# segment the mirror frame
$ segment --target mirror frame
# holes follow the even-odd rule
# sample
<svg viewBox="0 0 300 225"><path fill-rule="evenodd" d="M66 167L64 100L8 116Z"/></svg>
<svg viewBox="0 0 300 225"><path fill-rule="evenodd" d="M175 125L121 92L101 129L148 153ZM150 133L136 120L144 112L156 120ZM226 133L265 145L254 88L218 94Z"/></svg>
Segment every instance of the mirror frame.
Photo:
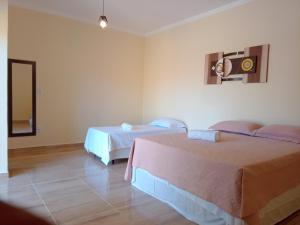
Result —
<svg viewBox="0 0 300 225"><path fill-rule="evenodd" d="M17 137L32 136L36 136L36 84L36 63L35 61L31 61L14 59L8 59L8 136L11 137ZM12 85L12 67L13 63L23 64L32 65L32 132L22 133L13 133L13 105L12 92L13 94Z"/></svg>

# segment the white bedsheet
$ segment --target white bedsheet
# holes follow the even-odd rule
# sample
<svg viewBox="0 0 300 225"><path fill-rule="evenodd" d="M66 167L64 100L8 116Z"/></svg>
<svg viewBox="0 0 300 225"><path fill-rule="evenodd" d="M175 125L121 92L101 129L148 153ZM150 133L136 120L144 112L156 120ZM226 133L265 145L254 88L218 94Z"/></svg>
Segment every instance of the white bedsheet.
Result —
<svg viewBox="0 0 300 225"><path fill-rule="evenodd" d="M92 153L96 155L101 158L102 162L107 165L110 161L110 152L115 151L131 148L135 138L143 136L155 135L159 134L172 133L179 133L186 132L186 128L164 128L155 126L147 125L139 125L134 127L136 129L129 131L124 131L121 126L107 127L93 127L89 128L87 134L84 146L87 151Z"/></svg>

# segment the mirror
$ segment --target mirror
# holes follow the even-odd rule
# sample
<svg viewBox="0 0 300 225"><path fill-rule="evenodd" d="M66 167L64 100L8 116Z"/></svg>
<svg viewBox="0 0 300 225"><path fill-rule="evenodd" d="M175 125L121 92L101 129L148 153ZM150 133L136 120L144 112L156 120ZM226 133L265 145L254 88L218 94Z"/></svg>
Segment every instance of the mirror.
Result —
<svg viewBox="0 0 300 225"><path fill-rule="evenodd" d="M32 61L19 60L15 59L9 59L8 62L8 129L9 137L30 136L36 135L36 62Z"/></svg>

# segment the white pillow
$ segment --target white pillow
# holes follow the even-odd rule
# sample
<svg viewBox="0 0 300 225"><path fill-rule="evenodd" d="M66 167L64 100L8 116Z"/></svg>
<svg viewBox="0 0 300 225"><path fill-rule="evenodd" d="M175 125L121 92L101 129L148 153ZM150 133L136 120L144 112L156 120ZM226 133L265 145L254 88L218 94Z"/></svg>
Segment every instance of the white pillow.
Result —
<svg viewBox="0 0 300 225"><path fill-rule="evenodd" d="M153 120L150 124L150 125L155 126L167 128L187 128L187 125L182 121L176 119L168 118L158 118L160 119Z"/></svg>

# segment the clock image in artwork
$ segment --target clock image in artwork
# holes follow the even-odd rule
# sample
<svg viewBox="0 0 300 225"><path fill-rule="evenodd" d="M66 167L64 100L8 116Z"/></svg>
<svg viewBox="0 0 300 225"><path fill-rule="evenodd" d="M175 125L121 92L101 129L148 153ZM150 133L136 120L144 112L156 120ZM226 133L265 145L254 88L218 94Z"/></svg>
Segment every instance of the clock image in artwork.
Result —
<svg viewBox="0 0 300 225"><path fill-rule="evenodd" d="M214 53L206 55L205 62L205 84L220 84L225 81L241 81L244 83L263 83L267 82L268 68L269 49L269 45L262 45L258 46L246 48L242 51L227 53L222 52Z"/></svg>

